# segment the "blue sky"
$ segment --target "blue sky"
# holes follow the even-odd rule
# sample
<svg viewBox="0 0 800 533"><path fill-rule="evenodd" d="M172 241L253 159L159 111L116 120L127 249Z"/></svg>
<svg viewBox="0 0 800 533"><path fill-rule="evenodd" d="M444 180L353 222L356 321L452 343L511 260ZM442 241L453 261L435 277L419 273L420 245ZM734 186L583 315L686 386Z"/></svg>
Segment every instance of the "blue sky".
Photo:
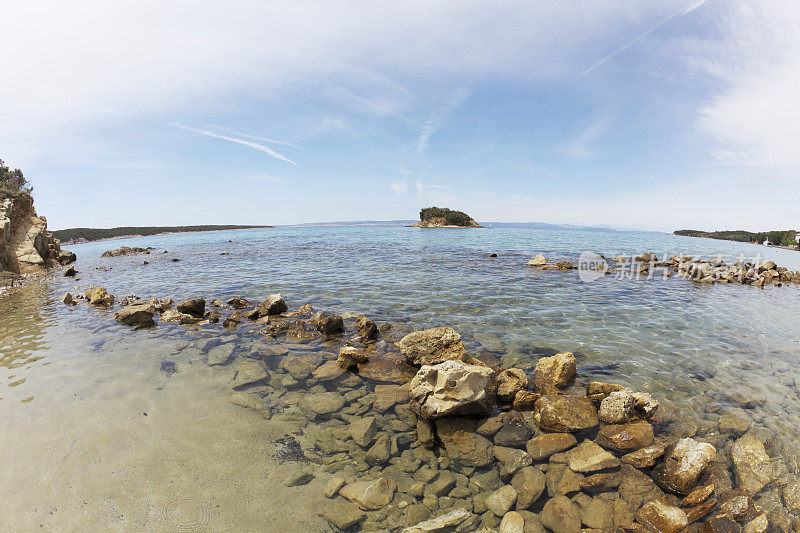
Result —
<svg viewBox="0 0 800 533"><path fill-rule="evenodd" d="M800 3L788 0L658 0L446 2L224 2L198 9L194 2L42 2L0 7L0 48L7 51L0 59L7 82L0 86L0 158L23 169L35 185L37 208L54 227L222 223L282 224L338 220L414 218L422 206L437 205L466 210L478 220L602 224L658 230L739 228L756 230L799 226L800 140Z"/></svg>

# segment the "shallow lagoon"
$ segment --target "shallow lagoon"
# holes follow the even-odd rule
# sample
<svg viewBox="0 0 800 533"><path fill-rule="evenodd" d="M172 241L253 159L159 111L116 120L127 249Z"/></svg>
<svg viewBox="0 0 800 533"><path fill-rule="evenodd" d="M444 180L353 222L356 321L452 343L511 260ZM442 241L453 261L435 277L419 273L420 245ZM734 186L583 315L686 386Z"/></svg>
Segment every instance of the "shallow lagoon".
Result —
<svg viewBox="0 0 800 533"><path fill-rule="evenodd" d="M659 415L681 420L682 431L708 438L724 450L730 439L717 425L725 413L745 419L766 443L779 476L756 500L765 507L780 505L781 484L797 471L800 416L797 358L800 353L799 287L698 286L680 279L620 280L612 276L582 284L574 272L539 272L524 265L533 254L575 260L579 251L593 250L610 256L654 251L660 256L682 254L737 260L759 255L793 269L800 269L800 253L740 244L644 233L533 230L504 228L481 230L423 230L388 227L286 228L167 236L77 245L79 282L58 278L0 297L2 353L0 372L0 443L9 458L1 468L3 507L0 524L8 529L49 529L248 530L323 531L330 527L315 512L328 501L321 493L332 469L318 446L318 433L339 425L322 419L309 423L299 404L304 390L277 380L260 390L271 415L230 402L232 371L239 359L262 357L270 342L248 326L229 333L218 325L195 328L164 324L153 330L132 332L113 321L111 312L61 305L59 296L76 285L103 285L114 295L225 298L243 296L255 300L280 291L293 311L306 302L323 311L365 313L376 321L394 323L396 333L448 324L460 332L471 352L498 358L504 366L533 364L538 356L568 349L578 357L578 385L594 379L624 384L652 393L662 404ZM101 251L123 245L154 246L152 255L100 259ZM208 351L218 342L235 346L229 365L207 366ZM338 344L315 341L300 346L290 342L290 353L335 354ZM300 470L317 472L310 484L286 488L283 480ZM351 384L353 401L365 406L375 383ZM308 461L286 460L287 435L306 451ZM382 430L402 433L402 421L390 411L380 416ZM402 511L368 518L366 526L387 527ZM268 361L273 374L282 375L279 358ZM354 475L362 467L344 462L339 467Z"/></svg>

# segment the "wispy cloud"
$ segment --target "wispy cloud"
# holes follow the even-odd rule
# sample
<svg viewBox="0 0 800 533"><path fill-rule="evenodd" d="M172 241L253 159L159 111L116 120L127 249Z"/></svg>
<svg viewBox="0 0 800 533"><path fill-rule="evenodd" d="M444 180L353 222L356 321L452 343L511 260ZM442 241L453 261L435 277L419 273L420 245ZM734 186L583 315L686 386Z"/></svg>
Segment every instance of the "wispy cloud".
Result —
<svg viewBox="0 0 800 533"><path fill-rule="evenodd" d="M574 138L562 144L557 147L558 151L574 159L586 159L596 154L591 145L606 129L606 121L602 119L590 124L586 127Z"/></svg>
<svg viewBox="0 0 800 533"><path fill-rule="evenodd" d="M418 142L417 152L422 154L428 146L429 139L442 125L447 118L456 110L464 104L470 95L470 91L464 88L459 88L441 105L435 109L423 126Z"/></svg>
<svg viewBox="0 0 800 533"><path fill-rule="evenodd" d="M295 162L279 153L266 146L265 145L242 139L219 134L206 130L195 129L177 122L173 122L173 125L183 130L239 144L250 147L263 152L277 159L284 161L293 165L298 166Z"/></svg>
<svg viewBox="0 0 800 533"><path fill-rule="evenodd" d="M230 177L233 179L237 179L249 181L269 183L281 183L286 182L285 178L264 173L254 173L252 174L236 174Z"/></svg>
<svg viewBox="0 0 800 533"><path fill-rule="evenodd" d="M572 82L576 81L586 76L624 52L666 24L677 16L683 16L689 13L704 4L707 0L701 0L692 4L673 13L650 28L650 29L634 38L623 46L609 54L599 59L579 74Z"/></svg>
<svg viewBox="0 0 800 533"><path fill-rule="evenodd" d="M402 194L408 191L409 186L407 181L404 179L391 183L390 186L391 190L396 194Z"/></svg>

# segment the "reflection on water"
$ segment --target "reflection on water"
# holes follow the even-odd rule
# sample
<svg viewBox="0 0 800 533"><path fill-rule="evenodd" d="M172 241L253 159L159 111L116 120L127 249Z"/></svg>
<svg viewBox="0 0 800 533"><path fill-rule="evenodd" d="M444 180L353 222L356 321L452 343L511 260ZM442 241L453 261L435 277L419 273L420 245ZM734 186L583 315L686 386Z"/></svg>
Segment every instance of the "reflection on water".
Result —
<svg viewBox="0 0 800 533"><path fill-rule="evenodd" d="M574 273L540 272L523 266L530 254L542 252L550 258L572 258L584 248L615 254L667 250L694 255L737 252L736 244L652 235L497 230L482 232L422 232L400 228L234 231L77 246L79 281L56 278L48 284L31 285L0 298L0 338L3 373L0 388L0 448L26 460L0 465L0 479L26 480L0 489L5 506L0 526L19 529L84 524L103 529L192 530L257 529L271 523L286 531L325 531L331 526L316 513L330 501L321 494L332 475L348 480L382 474L398 483L398 499L382 510L368 512L362 527L398 529L414 516L432 516L462 505L479 514L476 526L498 527L480 506L479 472L466 471L411 443L414 428L401 399L394 401L390 366L360 377L337 375L326 380L321 368L338 350L342 340L270 338L248 324L232 332L215 325L192 328L162 324L155 329L134 332L114 322L110 311L60 305L56 297L74 286L103 285L116 295L225 298L242 296L257 300L272 292L282 292L293 310L306 303L327 311L364 313L395 326L375 353L396 353L390 341L411 330L449 324L460 332L471 353L506 367L532 368L538 357L569 349L577 355L579 374L574 394L589 380L609 381L649 392L661 402L662 437L692 435L713 443L730 478L730 449L736 437L747 430L765 442L774 466L774 481L755 498L765 511L784 507L783 488L798 472L800 425L798 288L706 287L671 278L639 282L606 278L584 285ZM374 416L378 434L391 436L391 461L378 466L365 462L366 451L347 437L350 422ZM411 486L427 476L428 468L457 480L453 494L425 500ZM152 255L100 259L101 251L124 244L156 246ZM345 400L329 412L315 412L306 398L329 400L333 391ZM314 477L309 483L286 487L286 479L309 471ZM241 385L243 377L255 371L265 373L257 383Z"/></svg>

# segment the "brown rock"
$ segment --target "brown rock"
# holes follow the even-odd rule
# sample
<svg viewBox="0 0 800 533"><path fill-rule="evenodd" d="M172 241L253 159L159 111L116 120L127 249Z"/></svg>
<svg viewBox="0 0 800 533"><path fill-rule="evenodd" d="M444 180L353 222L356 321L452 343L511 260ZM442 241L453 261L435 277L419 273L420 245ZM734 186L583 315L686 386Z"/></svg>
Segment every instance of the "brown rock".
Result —
<svg viewBox="0 0 800 533"><path fill-rule="evenodd" d="M771 463L762 442L753 436L746 434L735 442L731 450L731 459L733 463L737 487L746 490L752 494L756 494L773 479L773 472Z"/></svg>
<svg viewBox="0 0 800 533"><path fill-rule="evenodd" d="M602 427L597 438L597 442L603 447L618 453L628 453L650 445L654 439L654 433L651 424L643 420L622 424L612 424Z"/></svg>
<svg viewBox="0 0 800 533"><path fill-rule="evenodd" d="M384 476L376 480L368 480L351 483L346 485L339 490L339 494L345 498L357 504L360 509L367 510L374 510L382 508L392 500L396 487L395 483Z"/></svg>
<svg viewBox="0 0 800 533"><path fill-rule="evenodd" d="M183 301L177 304L176 309L179 313L191 315L196 318L201 318L204 316L205 312L206 301L202 298L196 298Z"/></svg>
<svg viewBox="0 0 800 533"><path fill-rule="evenodd" d="M540 515L542 525L548 528L554 533L575 533L580 530L581 520L580 510L565 496L559 495L549 500L544 506Z"/></svg>
<svg viewBox="0 0 800 533"><path fill-rule="evenodd" d="M681 501L681 507L690 507L699 505L711 496L715 489L715 484L710 484L702 487L699 487L694 490Z"/></svg>
<svg viewBox="0 0 800 533"><path fill-rule="evenodd" d="M571 433L552 433L538 436L529 440L526 445L526 449L528 453L534 461L542 461L547 459L553 454L567 450L578 444L576 439Z"/></svg>
<svg viewBox="0 0 800 533"><path fill-rule="evenodd" d="M737 522L741 522L750 518L756 517L759 513L750 494L742 489L728 491L720 496L720 503L717 515L725 515L730 517Z"/></svg>
<svg viewBox="0 0 800 533"><path fill-rule="evenodd" d="M699 442L691 438L685 438L678 441L666 455L664 460L657 473L657 481L664 489L677 494L687 495L694 489L700 476L708 467L716 456L716 450L711 444Z"/></svg>
<svg viewBox="0 0 800 533"><path fill-rule="evenodd" d="M565 432L572 433L597 426L599 421L595 407L588 398L555 394L548 394L540 398L536 403L534 409L534 419L544 431L553 432Z"/></svg>
<svg viewBox="0 0 800 533"><path fill-rule="evenodd" d="M527 466L519 470L512 479L511 484L517 492L516 509L521 510L527 509L533 505L540 497L546 488L546 476L537 468L531 466Z"/></svg>
<svg viewBox="0 0 800 533"><path fill-rule="evenodd" d="M357 317L356 328L358 334L362 340L373 340L377 338L379 334L379 331L374 321L362 314Z"/></svg>
<svg viewBox="0 0 800 533"><path fill-rule="evenodd" d="M417 331L405 336L396 344L409 363L417 365L432 365L455 359L463 360L468 356L458 333L450 327L438 327L425 330Z"/></svg>
<svg viewBox="0 0 800 533"><path fill-rule="evenodd" d="M617 472L601 473L591 475L584 478L581 482L581 490L588 493L598 493L614 491L618 488L622 481L622 475L618 470Z"/></svg>
<svg viewBox="0 0 800 533"><path fill-rule="evenodd" d="M574 355L570 352L566 352L557 354L553 356L540 358L535 366L534 384L536 391L542 394L546 394L557 393L559 389L568 387L574 380L576 373L576 365Z"/></svg>
<svg viewBox="0 0 800 533"><path fill-rule="evenodd" d="M333 314L324 316L317 321L317 330L326 335L330 336L339 334L344 331L344 325L342 317L336 314Z"/></svg>
<svg viewBox="0 0 800 533"><path fill-rule="evenodd" d="M700 528L700 533L738 533L742 531L741 526L727 516L715 516L703 523Z"/></svg>
<svg viewBox="0 0 800 533"><path fill-rule="evenodd" d="M621 459L623 463L627 463L642 469L652 468L663 455L666 449L666 445L662 444L657 444L645 447L622 456Z"/></svg>
<svg viewBox="0 0 800 533"><path fill-rule="evenodd" d="M98 287L85 293L84 298L91 304L100 307L109 307L113 305L114 301L114 296L108 293L104 287Z"/></svg>
<svg viewBox="0 0 800 533"><path fill-rule="evenodd" d="M530 380L523 370L516 368L513 368L502 371L497 378L498 383L497 396L500 401L506 403L512 403L517 393L528 388Z"/></svg>
<svg viewBox="0 0 800 533"><path fill-rule="evenodd" d="M450 458L466 466L482 467L491 463L493 459L493 446L489 440L475 432L476 424L474 420L463 418L443 418L436 421L437 434Z"/></svg>
<svg viewBox="0 0 800 533"><path fill-rule="evenodd" d="M424 418L434 419L446 416L481 415L490 414L494 407L494 371L487 367L467 364L457 360L449 360L435 365L423 365L410 383L410 396L412 409Z"/></svg>
<svg viewBox="0 0 800 533"><path fill-rule="evenodd" d="M586 396L590 398L597 406L611 393L625 389L625 386L593 381L588 383L586 389Z"/></svg>
<svg viewBox="0 0 800 533"><path fill-rule="evenodd" d="M594 442L590 440L586 440L566 453L569 468L575 472L585 473L592 472L618 467L621 463L617 458Z"/></svg>
<svg viewBox="0 0 800 533"><path fill-rule="evenodd" d="M513 408L520 411L533 409L535 403L541 396L541 395L532 391L525 390L519 390L516 394L513 401Z"/></svg>
<svg viewBox="0 0 800 533"><path fill-rule="evenodd" d="M357 368L359 364L365 363L368 359L365 353L358 349L352 346L343 346L340 351L336 362L342 370L352 370Z"/></svg>
<svg viewBox="0 0 800 533"><path fill-rule="evenodd" d="M650 530L659 533L677 533L687 527L689 523L688 518L683 510L673 506L668 505L660 500L653 500L643 506L637 513L636 517L638 522Z"/></svg>

